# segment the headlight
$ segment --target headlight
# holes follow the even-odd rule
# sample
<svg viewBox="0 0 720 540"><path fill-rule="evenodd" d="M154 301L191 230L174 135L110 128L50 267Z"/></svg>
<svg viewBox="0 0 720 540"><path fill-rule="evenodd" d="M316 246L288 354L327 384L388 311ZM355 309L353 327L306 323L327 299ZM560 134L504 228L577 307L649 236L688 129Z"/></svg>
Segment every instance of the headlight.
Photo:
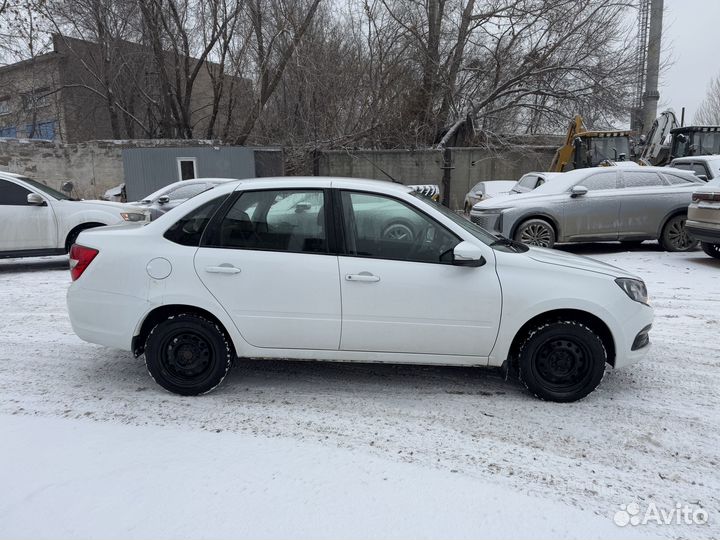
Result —
<svg viewBox="0 0 720 540"><path fill-rule="evenodd" d="M123 220L133 222L143 221L147 219L144 213L132 213L124 212L120 214L123 219Z"/></svg>
<svg viewBox="0 0 720 540"><path fill-rule="evenodd" d="M649 305L649 300L646 287L643 281L629 278L617 278L615 281L626 294L633 300L644 304Z"/></svg>

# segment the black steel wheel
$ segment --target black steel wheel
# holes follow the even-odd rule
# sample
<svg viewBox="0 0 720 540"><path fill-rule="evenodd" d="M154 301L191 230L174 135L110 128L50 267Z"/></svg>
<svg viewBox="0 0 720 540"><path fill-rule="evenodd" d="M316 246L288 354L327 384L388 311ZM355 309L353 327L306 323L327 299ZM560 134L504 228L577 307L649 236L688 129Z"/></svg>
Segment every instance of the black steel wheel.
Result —
<svg viewBox="0 0 720 540"><path fill-rule="evenodd" d="M602 339L589 327L576 321L565 320L545 323L531 330L520 347L518 357L519 376L525 387L541 399L560 402L572 402L583 398L597 387L603 377L607 355Z"/></svg>
<svg viewBox="0 0 720 540"><path fill-rule="evenodd" d="M147 369L155 381L168 391L183 395L196 395L208 392L220 384L225 377L230 367L233 355L231 346L223 331L214 322L195 314L172 315L158 324L149 332L145 347L145 357Z"/></svg>
<svg viewBox="0 0 720 540"><path fill-rule="evenodd" d="M701 247L704 252L708 255L715 258L720 258L720 244L716 244L705 242L701 242Z"/></svg>
<svg viewBox="0 0 720 540"><path fill-rule="evenodd" d="M663 249L670 252L685 252L696 248L699 242L692 238L687 232L685 228L685 223L687 219L687 215L678 215L669 219L667 223L663 227L660 239L660 244Z"/></svg>

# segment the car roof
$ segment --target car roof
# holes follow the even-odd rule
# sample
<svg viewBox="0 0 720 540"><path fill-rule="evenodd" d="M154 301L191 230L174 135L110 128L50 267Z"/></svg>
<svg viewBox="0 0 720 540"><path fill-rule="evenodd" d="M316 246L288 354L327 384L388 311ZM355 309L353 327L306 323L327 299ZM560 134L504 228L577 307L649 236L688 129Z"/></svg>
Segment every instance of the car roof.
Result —
<svg viewBox="0 0 720 540"><path fill-rule="evenodd" d="M684 157L674 158L671 163L687 163L700 161L711 162L720 162L720 155L711 154L711 155L686 156Z"/></svg>

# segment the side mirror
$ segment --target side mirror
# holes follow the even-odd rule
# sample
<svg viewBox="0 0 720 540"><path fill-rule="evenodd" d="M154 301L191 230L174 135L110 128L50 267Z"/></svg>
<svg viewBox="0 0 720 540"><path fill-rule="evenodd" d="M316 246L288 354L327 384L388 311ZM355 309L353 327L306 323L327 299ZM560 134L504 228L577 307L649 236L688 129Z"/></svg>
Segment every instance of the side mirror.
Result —
<svg viewBox="0 0 720 540"><path fill-rule="evenodd" d="M576 185L571 188L571 197L575 198L576 197L583 196L587 194L588 190L586 187L580 185Z"/></svg>
<svg viewBox="0 0 720 540"><path fill-rule="evenodd" d="M74 188L74 186L73 182L69 181L63 183L61 187L62 191L69 193L71 193Z"/></svg>
<svg viewBox="0 0 720 540"><path fill-rule="evenodd" d="M35 193L31 193L27 195L27 202L29 205L40 206L47 206L47 204L46 200L39 195Z"/></svg>
<svg viewBox="0 0 720 540"><path fill-rule="evenodd" d="M481 190L476 190L474 193L475 196L482 198L484 196L484 192Z"/></svg>
<svg viewBox="0 0 720 540"><path fill-rule="evenodd" d="M467 241L461 241L453 250L453 265L457 266L478 267L485 265L486 261L482 255L482 251L479 247L472 243Z"/></svg>
<svg viewBox="0 0 720 540"><path fill-rule="evenodd" d="M165 195L163 196L162 196L157 199L157 203L161 205L167 204L170 200L169 196Z"/></svg>

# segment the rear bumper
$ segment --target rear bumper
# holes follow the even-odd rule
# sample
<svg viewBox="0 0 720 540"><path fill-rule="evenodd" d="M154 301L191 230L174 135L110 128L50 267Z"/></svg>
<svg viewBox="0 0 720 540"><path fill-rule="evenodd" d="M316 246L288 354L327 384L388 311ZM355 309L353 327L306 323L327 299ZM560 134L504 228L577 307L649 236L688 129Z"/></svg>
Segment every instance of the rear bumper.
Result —
<svg viewBox="0 0 720 540"><path fill-rule="evenodd" d="M685 224L685 228L690 235L694 238L701 241L711 243L720 243L720 223L711 223L691 220L687 220Z"/></svg>
<svg viewBox="0 0 720 540"><path fill-rule="evenodd" d="M134 331L142 317L149 309L149 303L142 299L130 296L85 289L73 283L67 292L67 302L69 315L73 331L84 341L125 350L131 350Z"/></svg>

